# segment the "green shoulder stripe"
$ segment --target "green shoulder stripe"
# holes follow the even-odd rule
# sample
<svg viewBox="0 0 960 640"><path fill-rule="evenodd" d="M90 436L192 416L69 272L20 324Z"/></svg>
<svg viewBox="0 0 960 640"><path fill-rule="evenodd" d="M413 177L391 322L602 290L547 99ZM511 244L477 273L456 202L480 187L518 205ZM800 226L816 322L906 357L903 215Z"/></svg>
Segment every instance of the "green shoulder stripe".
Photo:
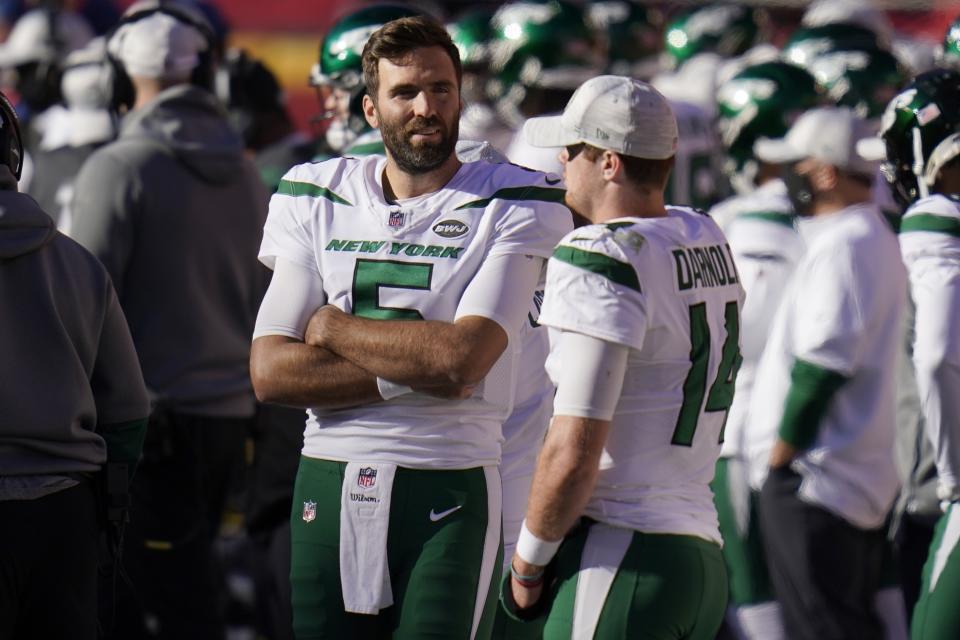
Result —
<svg viewBox="0 0 960 640"><path fill-rule="evenodd" d="M792 228L794 227L794 217L788 213L766 212L748 212L735 217L739 220L759 220L773 223Z"/></svg>
<svg viewBox="0 0 960 640"><path fill-rule="evenodd" d="M335 203L349 206L353 206L350 202L336 194L327 188L309 183L285 180L281 180L277 190L277 194L298 197L302 196L317 197L323 197Z"/></svg>
<svg viewBox="0 0 960 640"><path fill-rule="evenodd" d="M616 283L641 292L640 284L635 270L632 265L617 260L603 254L584 250L560 244L554 251L553 258L602 276Z"/></svg>
<svg viewBox="0 0 960 640"><path fill-rule="evenodd" d="M374 141L376 142L361 143L349 148L344 154L346 156L364 156L378 154L383 155L385 152L385 144L381 141Z"/></svg>
<svg viewBox="0 0 960 640"><path fill-rule="evenodd" d="M902 219L900 230L901 233L916 231L938 232L947 234L956 237L960 237L960 220L952 217L942 216L930 214L917 214L908 216Z"/></svg>
<svg viewBox="0 0 960 640"><path fill-rule="evenodd" d="M490 202L496 199L521 201L530 200L560 203L564 203L565 189L531 186L503 188L497 191L488 198L471 201L459 206L455 210L486 207Z"/></svg>

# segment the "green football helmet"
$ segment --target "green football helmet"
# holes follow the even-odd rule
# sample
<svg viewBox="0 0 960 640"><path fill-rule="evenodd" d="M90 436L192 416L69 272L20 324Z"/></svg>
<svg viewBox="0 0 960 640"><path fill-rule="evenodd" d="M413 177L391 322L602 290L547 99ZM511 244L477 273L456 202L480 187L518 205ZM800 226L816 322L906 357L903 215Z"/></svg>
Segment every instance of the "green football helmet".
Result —
<svg viewBox="0 0 960 640"><path fill-rule="evenodd" d="M846 23L832 23L814 27L802 27L794 32L783 49L782 54L783 59L793 64L806 67L817 56L834 51L845 50L877 50L883 48L878 35L873 31L862 26Z"/></svg>
<svg viewBox="0 0 960 640"><path fill-rule="evenodd" d="M318 63L311 68L310 86L330 85L351 91L363 86L361 55L364 46L371 35L386 23L399 18L419 15L419 11L400 5L373 5L348 14L335 23L324 36L320 46Z"/></svg>
<svg viewBox="0 0 960 640"><path fill-rule="evenodd" d="M583 9L565 0L520 0L502 6L495 14L492 23L496 34L491 49L491 79L487 85L487 94L504 120L514 126L520 126L527 115L521 107L533 89L541 90L541 94L551 93L554 97L564 96L555 107L561 110L570 94L586 80L602 72L602 65L597 55L592 35L586 23Z"/></svg>
<svg viewBox="0 0 960 640"><path fill-rule="evenodd" d="M772 61L749 66L719 86L717 95L719 132L726 154L724 169L730 178L731 185L740 193L747 193L756 188L755 180L759 165L753 154L754 143L762 137L777 138L784 136L795 120L805 111L818 105L823 99L822 93L813 76L803 68L781 61Z"/></svg>
<svg viewBox="0 0 960 640"><path fill-rule="evenodd" d="M742 54L757 42L760 30L754 10L743 6L718 4L707 6L686 14L668 24L664 34L664 47L667 57L668 64L676 68L697 54L711 52L726 58Z"/></svg>
<svg viewBox="0 0 960 640"><path fill-rule="evenodd" d="M891 186L898 203L905 207L917 200L928 195L938 176L940 169L960 154L960 72L950 69L935 69L918 76L890 102L882 117L880 135L886 149L886 161L881 169Z"/></svg>
<svg viewBox="0 0 960 640"><path fill-rule="evenodd" d="M945 36L941 48L938 53L938 61L941 65L956 68L960 68L960 16L950 24Z"/></svg>
<svg viewBox="0 0 960 640"><path fill-rule="evenodd" d="M660 62L661 40L659 28L661 21L661 13L638 4L635 0L593 0L586 5L587 22L603 45L602 49L606 52L607 72L616 75L624 75L644 80L649 79L659 71Z"/></svg>
<svg viewBox="0 0 960 640"><path fill-rule="evenodd" d="M486 70L489 64L491 43L496 35L491 22L495 12L487 9L475 9L465 13L453 21L447 24L447 29L459 51L464 72L482 72Z"/></svg>
<svg viewBox="0 0 960 640"><path fill-rule="evenodd" d="M851 108L859 116L866 119L879 118L890 100L895 96L908 79L907 73L893 54L883 49L839 49L817 55L808 63L807 68L824 88L829 96L836 105Z"/></svg>
<svg viewBox="0 0 960 640"><path fill-rule="evenodd" d="M318 62L312 66L308 84L316 88L321 102L321 114L316 120L325 124L324 130L326 138L331 147L337 150L345 149L358 135L369 127L363 114L362 99L365 92L362 68L362 51L370 36L386 23L399 18L420 15L418 11L399 5L373 5L348 14L336 22L325 35L320 45ZM331 88L349 93L349 113L344 121L342 114L325 109L322 92Z"/></svg>

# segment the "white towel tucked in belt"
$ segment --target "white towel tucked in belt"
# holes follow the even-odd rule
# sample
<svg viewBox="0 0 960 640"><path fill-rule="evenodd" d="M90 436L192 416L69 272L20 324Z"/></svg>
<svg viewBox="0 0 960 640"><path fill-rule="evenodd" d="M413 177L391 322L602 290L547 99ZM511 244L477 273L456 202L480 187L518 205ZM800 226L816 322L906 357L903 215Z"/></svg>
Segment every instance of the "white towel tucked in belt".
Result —
<svg viewBox="0 0 960 640"><path fill-rule="evenodd" d="M387 544L392 486L397 466L393 464L352 462L347 464L342 488L339 550L342 593L346 611L365 614L377 614L380 610L393 604L387 555Z"/></svg>

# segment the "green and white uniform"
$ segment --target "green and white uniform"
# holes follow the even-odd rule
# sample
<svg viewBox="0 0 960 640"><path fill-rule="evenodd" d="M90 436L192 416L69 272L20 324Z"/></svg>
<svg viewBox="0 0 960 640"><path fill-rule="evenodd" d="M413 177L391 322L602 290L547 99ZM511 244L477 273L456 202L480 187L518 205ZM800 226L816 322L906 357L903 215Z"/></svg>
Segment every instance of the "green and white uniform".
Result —
<svg viewBox="0 0 960 640"><path fill-rule="evenodd" d="M450 637L477 637L487 634L493 609L489 586L499 572L500 510L499 464L502 422L511 408L515 383L515 360L511 346L470 398L450 402L411 392L388 401L338 410L309 409L292 515L294 624L299 637L363 635L375 628L398 637L432 631ZM344 158L293 167L272 199L260 257L271 269L279 259L310 270L322 284L325 301L353 314L378 319L425 319L451 322L466 315L484 315L501 324L514 345L521 321L512 325L466 291L482 266L510 254L544 259L571 223L562 195L543 175L506 165L466 162L441 191L388 204L380 185L386 159L374 155L363 159ZM502 286L495 296L518 296L523 310L534 291ZM343 610L382 614L375 617L346 614ZM361 568L358 572L345 571L346 562Z"/></svg>
<svg viewBox="0 0 960 640"><path fill-rule="evenodd" d="M960 318L960 202L939 194L918 201L904 214L900 238L901 252L909 273L912 295L916 305L915 338L913 357L927 433L934 445L938 478L938 496L948 508L938 523L924 571L921 595L914 611L912 626L912 638L927 640L955 638L960 634L960 613L956 606L960 580L960 553L956 550L960 537L960 510L956 507L960 494L960 384L960 334L957 329Z"/></svg>
<svg viewBox="0 0 960 640"><path fill-rule="evenodd" d="M563 239L549 262L546 294L540 322L552 330L578 333L630 348L622 389L601 459L598 481L583 514L595 523L566 540L556 561L561 578L549 595L555 598L546 618L545 637L631 637L643 631L649 638L712 638L723 616L727 598L727 579L720 548L721 540L710 484L720 449L739 362L739 312L745 298L726 238L711 218L683 207L668 207L667 217L652 219L628 218L574 230ZM553 349L546 368L556 382L562 365Z"/></svg>
<svg viewBox="0 0 960 640"><path fill-rule="evenodd" d="M514 355L517 359L517 383L512 411L502 424L503 441L500 471L503 488L503 525L504 561L509 562L512 557L525 513L537 459L552 413L552 402L555 389L543 367L550 348L546 331L537 323L543 298L543 282L539 282L514 346ZM456 152L462 162L484 161L504 163L508 160L487 142L461 138L457 143ZM360 136L354 145L344 155L358 157L384 152L380 131L375 129ZM556 178L550 177L550 181L556 183Z"/></svg>

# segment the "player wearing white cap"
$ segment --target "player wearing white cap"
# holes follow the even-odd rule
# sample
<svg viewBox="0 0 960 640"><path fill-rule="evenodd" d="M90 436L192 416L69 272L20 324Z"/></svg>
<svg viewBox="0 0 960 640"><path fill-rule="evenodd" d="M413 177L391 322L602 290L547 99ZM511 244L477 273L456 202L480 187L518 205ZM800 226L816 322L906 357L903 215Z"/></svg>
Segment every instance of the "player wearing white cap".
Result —
<svg viewBox="0 0 960 640"><path fill-rule="evenodd" d="M643 636L649 638L713 638L726 606L727 584L710 484L739 365L739 310L745 297L723 233L709 217L690 209L665 205L663 194L677 147L677 122L667 100L649 85L620 76L599 76L581 85L560 117L530 119L523 129L531 144L567 148L561 152L567 186L566 203L588 224L567 235L555 250L548 267L546 295L540 321L551 330L551 350L546 369L558 386L553 418L536 470L526 518L502 594L509 615L542 627L543 638Z"/></svg>
<svg viewBox="0 0 960 640"><path fill-rule="evenodd" d="M876 165L860 158L854 150L858 141L870 135L870 127L848 109L824 108L806 112L782 139L760 139L754 149L761 161L792 165L784 176L795 212L809 219L800 226L808 245L778 309L757 374L747 427L752 483L761 487L760 522L772 580L791 638L877 638L883 633L871 601L878 586L885 522L899 485L893 459L895 366L906 294L906 280L893 233L869 197Z"/></svg>

